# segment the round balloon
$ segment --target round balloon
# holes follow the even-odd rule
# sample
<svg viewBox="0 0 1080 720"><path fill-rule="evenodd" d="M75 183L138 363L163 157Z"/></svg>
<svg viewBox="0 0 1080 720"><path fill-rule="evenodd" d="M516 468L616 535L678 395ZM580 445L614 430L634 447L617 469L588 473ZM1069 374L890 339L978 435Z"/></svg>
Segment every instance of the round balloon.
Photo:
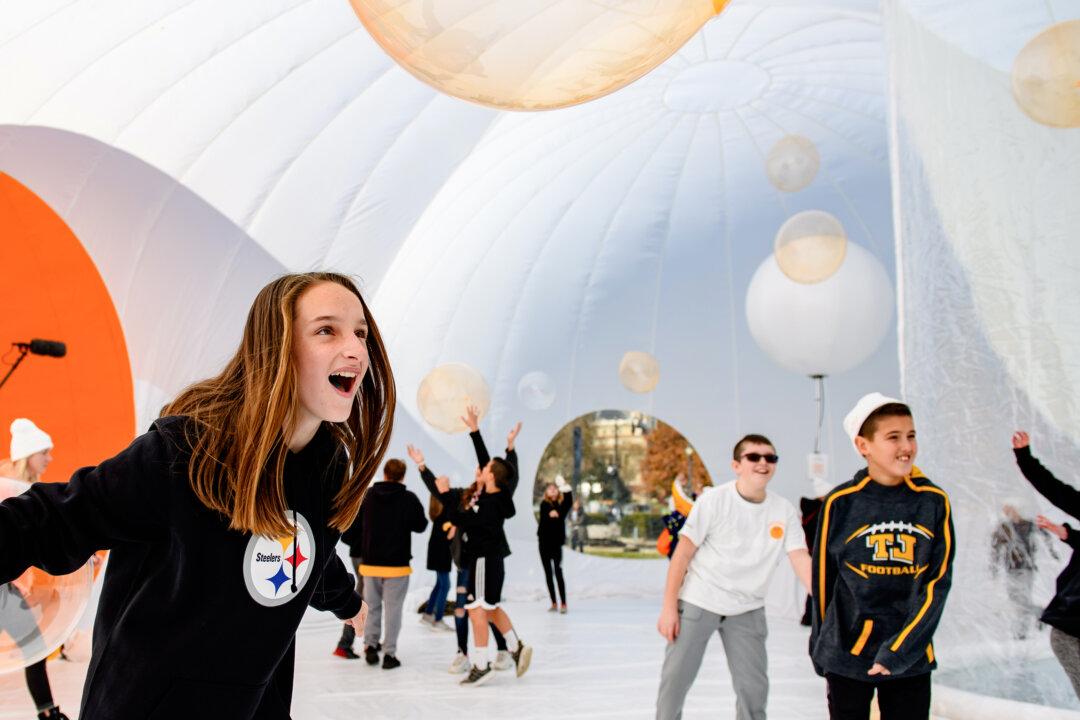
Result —
<svg viewBox="0 0 1080 720"><path fill-rule="evenodd" d="M518 383L517 390L519 397L524 405L531 410L544 410L548 408L554 403L556 395L555 385L552 379L545 373L541 371L532 371L524 375Z"/></svg>
<svg viewBox="0 0 1080 720"><path fill-rule="evenodd" d="M532 0L350 0L355 13L380 46L398 63L417 78L450 95L501 109L540 110L575 105L607 94L638 79L672 55L712 17L719 13L730 0Z"/></svg>
<svg viewBox="0 0 1080 720"><path fill-rule="evenodd" d="M870 252L850 242L845 259L837 272L822 282L811 284L795 282L782 272L774 257L770 256L760 265L750 282L746 299L746 311L750 332L760 348L781 366L804 375L835 375L854 368L865 360L877 349L889 329L894 307L894 296L892 284L884 267Z"/></svg>
<svg viewBox="0 0 1080 720"><path fill-rule="evenodd" d="M490 409L491 396L489 387L481 374L470 366L458 363L439 365L421 381L417 394L417 404L423 417L431 426L448 433L468 432L468 428L461 418L469 406L477 406L480 418Z"/></svg>
<svg viewBox="0 0 1080 720"><path fill-rule="evenodd" d="M771 149L766 160L767 175L771 183L780 190L787 192L796 192L805 188L812 182L820 167L820 156L813 142L805 137L797 135L787 135L779 140Z"/></svg>
<svg viewBox="0 0 1080 720"><path fill-rule="evenodd" d="M69 638L79 622L90 596L93 573L89 562L77 571L68 575L54 576L33 567L11 582L0 584L0 674L20 670L47 657ZM0 477L0 500L20 494L30 487L28 483Z"/></svg>
<svg viewBox="0 0 1080 720"><path fill-rule="evenodd" d="M625 387L635 393L647 393L652 391L658 383L660 374L659 364L655 357L647 352L637 351L628 351L623 357L619 365L618 372L620 380Z"/></svg>
<svg viewBox="0 0 1080 720"><path fill-rule="evenodd" d="M1012 67L1012 86L1014 97L1023 112L1037 122L1053 127L1080 127L1080 19L1057 23L1034 37L1018 54Z"/></svg>
<svg viewBox="0 0 1080 720"><path fill-rule="evenodd" d="M814 210L798 213L787 220L777 233L774 243L774 252L777 264L785 275L799 283L818 283L833 275L844 261L847 243L845 232L840 221L827 212Z"/></svg>

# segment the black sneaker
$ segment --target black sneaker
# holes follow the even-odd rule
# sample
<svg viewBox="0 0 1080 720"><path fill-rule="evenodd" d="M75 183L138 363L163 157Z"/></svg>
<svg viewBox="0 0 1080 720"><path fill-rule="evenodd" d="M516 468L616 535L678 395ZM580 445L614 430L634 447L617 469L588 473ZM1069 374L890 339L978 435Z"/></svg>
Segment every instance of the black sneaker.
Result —
<svg viewBox="0 0 1080 720"><path fill-rule="evenodd" d="M394 656L389 654L385 654L383 658L382 667L384 669L393 669L401 666L401 662Z"/></svg>
<svg viewBox="0 0 1080 720"><path fill-rule="evenodd" d="M488 681L494 673L490 663L487 663L483 669L475 665L472 666L467 677L458 683L464 686L478 686Z"/></svg>
<svg viewBox="0 0 1080 720"><path fill-rule="evenodd" d="M365 646L364 653L365 660L368 665L377 665L379 662L379 650L378 646L373 647L369 646Z"/></svg>
<svg viewBox="0 0 1080 720"><path fill-rule="evenodd" d="M521 677L528 670L531 660L533 650L530 646L526 646L523 641L519 640L517 650L511 652L511 656L514 661L516 668L516 673L517 677Z"/></svg>
<svg viewBox="0 0 1080 720"><path fill-rule="evenodd" d="M54 706L48 710L39 712L37 716L39 720L70 720L66 715L62 713L58 707Z"/></svg>

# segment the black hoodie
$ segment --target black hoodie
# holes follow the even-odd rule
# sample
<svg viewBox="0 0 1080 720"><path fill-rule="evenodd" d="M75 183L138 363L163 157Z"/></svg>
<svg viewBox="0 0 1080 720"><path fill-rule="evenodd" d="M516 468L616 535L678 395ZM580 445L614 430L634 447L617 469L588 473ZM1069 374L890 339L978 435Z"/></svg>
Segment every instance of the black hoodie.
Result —
<svg viewBox="0 0 1080 720"><path fill-rule="evenodd" d="M228 529L228 519L202 505L191 490L187 476L190 453L184 435L186 418L163 418L117 456L95 467L79 469L68 483L38 483L22 495L0 503L0 582L8 582L32 565L56 575L71 572L84 564L95 550L111 549L95 622L92 655L84 686L81 720L228 718L287 719L290 713L295 633L307 606L334 612L341 620L355 616L361 606L352 578L334 551L339 533L328 526L331 504L344 475L348 457L325 425L302 451L287 455L284 473L286 503L301 528L297 537L264 538Z"/></svg>
<svg viewBox="0 0 1080 720"><path fill-rule="evenodd" d="M820 516L813 557L811 658L818 674L830 673L867 682L876 680L866 674L875 662L883 665L892 674L875 678L883 681L928 673L937 666L931 641L950 589L955 540L948 495L916 470L898 486L886 486L873 481L864 468L850 481L835 488L826 496Z"/></svg>
<svg viewBox="0 0 1080 720"><path fill-rule="evenodd" d="M410 574L411 546L411 533L423 531L427 525L424 509L416 495L407 489L403 482L383 481L372 485L367 492L356 520L346 533L344 540L352 547L359 546L359 556L362 561L360 569L362 575L373 577L398 577Z"/></svg>
<svg viewBox="0 0 1080 720"><path fill-rule="evenodd" d="M1080 532L1065 523L1067 531L1066 542L1074 551L1066 567L1059 575L1056 582L1056 593L1041 617L1041 621L1075 637L1080 637L1080 553L1074 552L1080 545ZM1058 508L1076 518L1080 518L1080 491L1060 481L1036 459L1031 454L1030 447L1014 449L1017 462L1022 472L1035 489Z"/></svg>

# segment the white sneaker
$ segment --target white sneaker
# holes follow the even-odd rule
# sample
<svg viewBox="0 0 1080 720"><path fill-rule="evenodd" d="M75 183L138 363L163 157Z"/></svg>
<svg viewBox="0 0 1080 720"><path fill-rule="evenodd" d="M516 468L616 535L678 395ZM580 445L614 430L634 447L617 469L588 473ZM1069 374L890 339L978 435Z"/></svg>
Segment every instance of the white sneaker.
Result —
<svg viewBox="0 0 1080 720"><path fill-rule="evenodd" d="M419 618L419 621L421 624L430 625L433 623L433 615L424 613L422 613Z"/></svg>
<svg viewBox="0 0 1080 720"><path fill-rule="evenodd" d="M440 620L438 621L432 620L430 626L431 631L446 633L447 632L455 632L455 629L449 625L444 621Z"/></svg>
<svg viewBox="0 0 1080 720"><path fill-rule="evenodd" d="M506 650L499 650L496 655L496 659L492 666L494 670L503 671L513 668L515 665L512 655Z"/></svg>
<svg viewBox="0 0 1080 720"><path fill-rule="evenodd" d="M449 672L452 674L459 674L468 671L470 667L468 657L459 650L456 654L449 667Z"/></svg>

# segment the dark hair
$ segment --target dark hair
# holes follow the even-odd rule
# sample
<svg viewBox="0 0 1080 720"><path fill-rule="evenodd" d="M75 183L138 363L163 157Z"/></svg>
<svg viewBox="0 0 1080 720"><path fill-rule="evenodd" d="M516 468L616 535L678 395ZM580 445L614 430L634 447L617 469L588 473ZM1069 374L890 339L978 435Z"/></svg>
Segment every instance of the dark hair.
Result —
<svg viewBox="0 0 1080 720"><path fill-rule="evenodd" d="M491 462L491 471L497 485L501 490L506 486L509 481L512 472L509 463L501 457L494 457Z"/></svg>
<svg viewBox="0 0 1080 720"><path fill-rule="evenodd" d="M384 464L384 475L387 480L395 482L399 482L405 477L406 471L406 464L401 460L396 458L392 458Z"/></svg>
<svg viewBox="0 0 1080 720"><path fill-rule="evenodd" d="M910 409L906 404L900 403L888 403L876 409L865 419L856 435L866 438L871 441L880 421L888 417L906 417L911 418L912 414Z"/></svg>
<svg viewBox="0 0 1080 720"><path fill-rule="evenodd" d="M758 434L747 434L735 444L733 451L733 459L736 461L740 460L744 446L751 443L767 445L775 449L775 445L765 436Z"/></svg>

